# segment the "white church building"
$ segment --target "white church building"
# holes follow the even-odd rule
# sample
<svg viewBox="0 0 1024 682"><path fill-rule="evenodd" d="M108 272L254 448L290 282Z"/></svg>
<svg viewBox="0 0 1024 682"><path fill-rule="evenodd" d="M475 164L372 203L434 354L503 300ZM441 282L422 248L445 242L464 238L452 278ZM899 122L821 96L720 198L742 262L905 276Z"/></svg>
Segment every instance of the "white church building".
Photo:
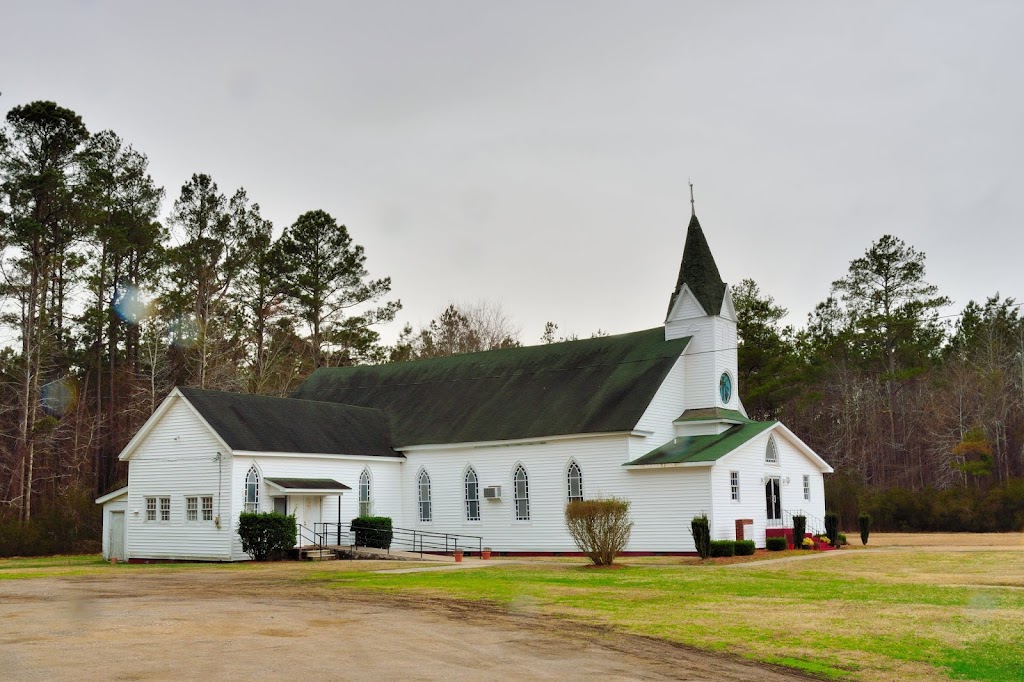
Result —
<svg viewBox="0 0 1024 682"><path fill-rule="evenodd" d="M285 511L307 530L340 528L359 515L388 516L397 528L477 537L496 553L553 553L577 551L564 526L563 509L570 499L612 497L628 498L634 526L627 553L689 553L695 549L689 526L694 516L707 514L714 539L735 539L739 533L763 547L768 529L790 526L794 513L822 520L825 510L823 476L831 467L781 423L749 420L738 395L736 311L695 214L689 223L680 271L663 326L627 334L392 364L317 369L289 399L176 387L120 454L129 471L127 486L96 500L103 505L103 554L129 560L189 560L230 561L246 559L236 530L242 510Z"/></svg>

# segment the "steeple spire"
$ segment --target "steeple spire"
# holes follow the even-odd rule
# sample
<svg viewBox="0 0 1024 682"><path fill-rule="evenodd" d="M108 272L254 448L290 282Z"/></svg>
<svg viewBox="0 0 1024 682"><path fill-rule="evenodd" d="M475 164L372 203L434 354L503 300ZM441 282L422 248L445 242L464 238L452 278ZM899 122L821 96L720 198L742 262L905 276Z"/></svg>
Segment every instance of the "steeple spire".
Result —
<svg viewBox="0 0 1024 682"><path fill-rule="evenodd" d="M689 188L690 190L691 212L691 216L695 216L695 207L694 194L693 190L694 186L692 182L688 179Z"/></svg>
<svg viewBox="0 0 1024 682"><path fill-rule="evenodd" d="M710 315L720 315L726 289L726 285L722 280L713 256L696 215L692 191L693 186L690 182L691 196L691 218L688 226L684 249L676 287L670 299L668 314L671 314L672 309L685 284L688 287L705 311Z"/></svg>

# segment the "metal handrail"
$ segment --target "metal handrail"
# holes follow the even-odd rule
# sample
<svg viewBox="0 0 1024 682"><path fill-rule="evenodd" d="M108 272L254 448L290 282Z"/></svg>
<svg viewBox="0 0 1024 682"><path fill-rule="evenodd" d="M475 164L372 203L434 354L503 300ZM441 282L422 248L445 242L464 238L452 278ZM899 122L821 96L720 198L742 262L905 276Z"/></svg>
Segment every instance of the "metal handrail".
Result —
<svg viewBox="0 0 1024 682"><path fill-rule="evenodd" d="M802 510L784 510L782 519L769 519L766 525L769 527L793 527L793 517L799 515L805 517L806 521L805 530L813 535L821 534L825 532L824 522L818 517L808 514Z"/></svg>
<svg viewBox="0 0 1024 682"><path fill-rule="evenodd" d="M426 553L451 553L460 550L460 542L463 548L472 547L473 543L477 545L477 553L482 555L482 536L477 536L461 534L392 527L392 540L391 545L407 546L412 552L419 552L421 556ZM354 545L355 541L354 534L351 523L345 523L324 522L314 524L314 530L322 529L321 537L336 537L338 545L342 545L341 538L343 532L348 536L350 545ZM390 554L390 546L386 549Z"/></svg>
<svg viewBox="0 0 1024 682"><path fill-rule="evenodd" d="M303 545L302 540L312 540L311 544L316 546L318 550L322 553L326 545L325 539L322 534L317 533L315 526L312 530L302 524L296 523L298 545L301 549ZM309 531L310 535L308 535L303 531Z"/></svg>

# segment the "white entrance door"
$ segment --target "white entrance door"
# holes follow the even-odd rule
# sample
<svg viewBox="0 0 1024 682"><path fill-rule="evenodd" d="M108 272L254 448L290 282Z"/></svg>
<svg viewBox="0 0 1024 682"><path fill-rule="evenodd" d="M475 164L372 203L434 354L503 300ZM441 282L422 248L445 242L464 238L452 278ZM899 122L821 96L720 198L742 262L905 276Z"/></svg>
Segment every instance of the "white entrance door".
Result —
<svg viewBox="0 0 1024 682"><path fill-rule="evenodd" d="M120 561L126 561L125 544L125 515L124 511L112 511L110 517L108 544L108 548L109 558L115 558Z"/></svg>
<svg viewBox="0 0 1024 682"><path fill-rule="evenodd" d="M322 521L322 496L294 496L289 499L288 507L294 511L297 523L304 527L299 529L300 536L297 541L299 545L312 544L315 525Z"/></svg>

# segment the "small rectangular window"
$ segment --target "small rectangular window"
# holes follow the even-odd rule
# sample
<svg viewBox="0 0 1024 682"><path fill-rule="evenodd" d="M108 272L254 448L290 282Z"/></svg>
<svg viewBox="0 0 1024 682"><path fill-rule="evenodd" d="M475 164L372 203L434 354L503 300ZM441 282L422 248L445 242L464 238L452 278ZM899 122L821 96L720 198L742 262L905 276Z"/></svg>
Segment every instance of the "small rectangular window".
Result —
<svg viewBox="0 0 1024 682"><path fill-rule="evenodd" d="M152 497L145 498L146 506L146 521L156 521L156 517L157 503L156 498Z"/></svg>
<svg viewBox="0 0 1024 682"><path fill-rule="evenodd" d="M186 521L198 521L198 497L185 497L186 517Z"/></svg>
<svg viewBox="0 0 1024 682"><path fill-rule="evenodd" d="M739 502L740 498L739 471L737 471L730 471L731 500Z"/></svg>
<svg viewBox="0 0 1024 682"><path fill-rule="evenodd" d="M170 497L159 497L160 517L160 521L170 521Z"/></svg>
<svg viewBox="0 0 1024 682"><path fill-rule="evenodd" d="M803 483L804 499L809 502L811 498L810 479L810 475L803 475Z"/></svg>
<svg viewBox="0 0 1024 682"><path fill-rule="evenodd" d="M205 521L213 521L213 496L203 496L201 499L202 508L201 506L202 520Z"/></svg>

